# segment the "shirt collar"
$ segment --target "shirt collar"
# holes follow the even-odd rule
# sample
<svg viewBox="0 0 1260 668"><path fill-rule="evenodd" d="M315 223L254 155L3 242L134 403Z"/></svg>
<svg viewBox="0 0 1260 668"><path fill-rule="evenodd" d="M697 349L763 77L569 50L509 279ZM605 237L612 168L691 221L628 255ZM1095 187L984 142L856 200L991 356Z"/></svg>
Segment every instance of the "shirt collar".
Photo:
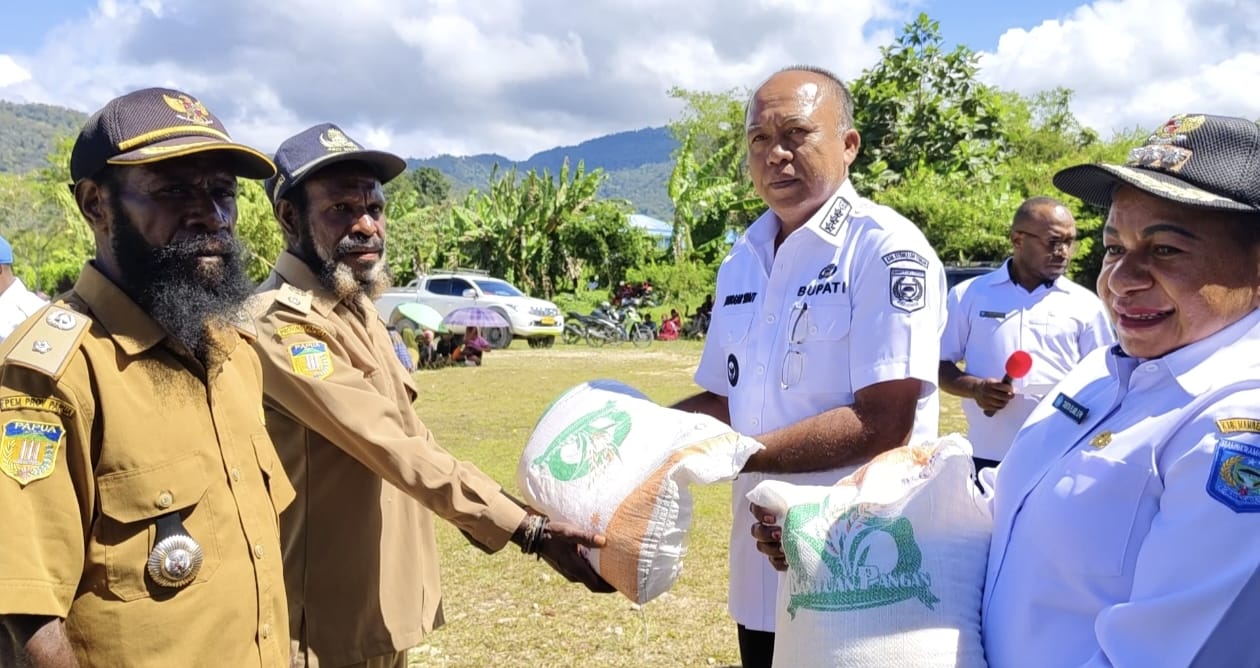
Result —
<svg viewBox="0 0 1260 668"><path fill-rule="evenodd" d="M840 232L834 233L824 231L821 227L828 219L838 200L843 199L850 209L841 225L847 226L848 220L857 214L856 210L861 199L847 178L840 186L816 212L796 231L791 236L795 236L799 231L807 229L820 238L833 245L839 245L845 236ZM768 244L772 244L781 227L781 221L773 211L768 209L747 229L746 236L749 242L759 248Z"/></svg>
<svg viewBox="0 0 1260 668"><path fill-rule="evenodd" d="M285 282L298 288L310 292L312 296L312 307L319 314L326 317L332 312L340 301L333 292L325 287L306 263L300 258L288 251L284 251L277 259L275 266L275 271Z"/></svg>
<svg viewBox="0 0 1260 668"><path fill-rule="evenodd" d="M167 335L164 329L142 309L120 288L89 261L85 265L74 286L73 293L88 307L94 320L102 326L123 352L130 356L139 355L161 342Z"/></svg>
<svg viewBox="0 0 1260 668"><path fill-rule="evenodd" d="M1023 291L1023 286L1015 282L1013 271L1013 259L1008 257L1002 265L1004 271L998 272L1000 275L996 282L998 284L1005 282L1009 283ZM1037 288L1056 289L1062 291L1068 291L1065 282L1069 280L1064 274L1051 281L1044 281L1034 288L1033 293Z"/></svg>
<svg viewBox="0 0 1260 668"><path fill-rule="evenodd" d="M1260 341L1260 310L1255 310L1234 323L1203 339L1175 351L1155 361L1163 365L1188 395L1197 396L1207 393L1222 378L1237 378L1239 368L1254 365L1252 356Z"/></svg>

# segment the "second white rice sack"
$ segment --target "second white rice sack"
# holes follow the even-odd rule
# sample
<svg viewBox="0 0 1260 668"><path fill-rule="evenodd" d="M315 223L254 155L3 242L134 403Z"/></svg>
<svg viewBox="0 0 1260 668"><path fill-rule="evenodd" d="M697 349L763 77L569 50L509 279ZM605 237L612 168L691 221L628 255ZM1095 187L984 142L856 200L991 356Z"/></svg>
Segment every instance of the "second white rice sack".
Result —
<svg viewBox="0 0 1260 668"><path fill-rule="evenodd" d="M692 515L692 499L687 486L694 483L706 484L733 479L761 445L712 417L661 407L628 386L614 381L592 381L570 389L554 402L541 417L526 446L518 467L518 481L528 504L548 515L605 534L607 546L590 552L590 562L601 576L625 595L641 605L672 587L681 570L687 534Z"/></svg>
<svg viewBox="0 0 1260 668"><path fill-rule="evenodd" d="M747 499L776 513L784 528L782 541L789 567L778 582L774 666L919 667L976 667L985 665L981 635L981 603L992 520L973 479L970 443L955 434L933 442L893 449L880 455L831 487L796 486L775 481L763 482L749 492Z"/></svg>

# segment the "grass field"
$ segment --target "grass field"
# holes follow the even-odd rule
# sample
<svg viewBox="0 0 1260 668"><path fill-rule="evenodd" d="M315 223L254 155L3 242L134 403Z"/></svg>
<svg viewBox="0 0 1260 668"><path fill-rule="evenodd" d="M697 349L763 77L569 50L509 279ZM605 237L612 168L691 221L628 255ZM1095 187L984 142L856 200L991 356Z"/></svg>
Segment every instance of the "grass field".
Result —
<svg viewBox="0 0 1260 668"><path fill-rule="evenodd" d="M449 524L438 522L446 625L412 651L411 666L717 666L738 665L733 623L726 612L726 546L731 523L729 484L695 489L695 515L683 574L671 591L640 608L619 594L595 595L555 574L544 564L523 556L513 545L490 556L473 547ZM521 342L487 355L484 367L422 371L416 376L420 392L418 412L446 449L472 462L519 496L516 480L517 460L538 416L554 398L573 385L595 378L615 378L636 387L658 403L669 403L697 391L690 378L701 354L699 342L657 342L645 351L626 346L597 349L559 344L551 350L529 349ZM941 433L966 430L956 397L942 396Z"/></svg>

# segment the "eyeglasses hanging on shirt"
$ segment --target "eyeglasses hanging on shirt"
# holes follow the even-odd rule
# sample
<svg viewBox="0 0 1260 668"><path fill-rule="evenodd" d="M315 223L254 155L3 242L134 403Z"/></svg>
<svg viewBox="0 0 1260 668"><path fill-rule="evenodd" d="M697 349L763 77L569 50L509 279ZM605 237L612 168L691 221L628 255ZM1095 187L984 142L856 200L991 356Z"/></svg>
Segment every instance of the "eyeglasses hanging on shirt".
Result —
<svg viewBox="0 0 1260 668"><path fill-rule="evenodd" d="M786 390L800 381L803 372L804 356L797 346L804 341L804 335L809 329L806 315L808 308L808 302L794 304L791 317L792 323L789 330L788 347L781 369L781 388Z"/></svg>

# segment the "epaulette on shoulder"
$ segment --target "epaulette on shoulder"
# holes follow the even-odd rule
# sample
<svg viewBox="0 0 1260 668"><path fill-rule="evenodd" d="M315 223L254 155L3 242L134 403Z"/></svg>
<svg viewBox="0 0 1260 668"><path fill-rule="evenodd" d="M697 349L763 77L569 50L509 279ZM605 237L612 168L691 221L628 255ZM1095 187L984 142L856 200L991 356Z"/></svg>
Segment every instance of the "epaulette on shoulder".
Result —
<svg viewBox="0 0 1260 668"><path fill-rule="evenodd" d="M49 305L31 317L36 321L21 337L5 356L5 363L25 367L45 374L55 380L60 378L74 353L79 347L92 322L89 318L62 305Z"/></svg>
<svg viewBox="0 0 1260 668"><path fill-rule="evenodd" d="M305 315L309 313L312 307L313 297L309 291L302 290L284 282L277 290L275 297L275 302L287 308L298 312Z"/></svg>

